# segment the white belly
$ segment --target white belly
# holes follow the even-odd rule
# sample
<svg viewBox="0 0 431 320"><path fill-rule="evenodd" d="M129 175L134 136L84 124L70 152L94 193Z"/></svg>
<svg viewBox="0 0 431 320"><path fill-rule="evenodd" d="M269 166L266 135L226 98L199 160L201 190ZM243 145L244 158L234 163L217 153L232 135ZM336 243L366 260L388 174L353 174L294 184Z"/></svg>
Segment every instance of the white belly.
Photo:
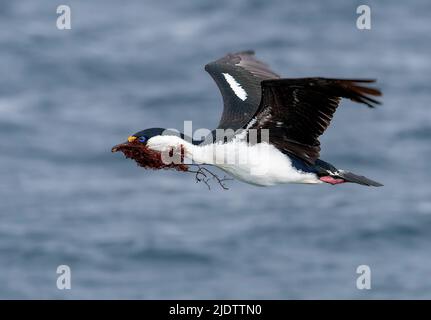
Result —
<svg viewBox="0 0 431 320"><path fill-rule="evenodd" d="M290 183L304 183L311 184L322 183L314 173L307 173L294 168L291 161L287 156L271 145L266 143L260 143L252 146L242 142L230 142L226 144L199 146L196 151L193 158L196 161L215 165L237 179L247 183L262 186L269 186L277 184Z"/></svg>

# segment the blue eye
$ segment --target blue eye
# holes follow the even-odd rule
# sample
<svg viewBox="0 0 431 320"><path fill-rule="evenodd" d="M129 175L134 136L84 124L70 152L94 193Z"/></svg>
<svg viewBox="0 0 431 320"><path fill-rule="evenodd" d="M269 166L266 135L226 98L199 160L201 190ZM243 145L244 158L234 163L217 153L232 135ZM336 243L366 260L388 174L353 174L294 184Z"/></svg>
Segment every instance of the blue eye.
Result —
<svg viewBox="0 0 431 320"><path fill-rule="evenodd" d="M147 139L145 136L140 136L142 137L139 137L138 141L142 143L145 143Z"/></svg>

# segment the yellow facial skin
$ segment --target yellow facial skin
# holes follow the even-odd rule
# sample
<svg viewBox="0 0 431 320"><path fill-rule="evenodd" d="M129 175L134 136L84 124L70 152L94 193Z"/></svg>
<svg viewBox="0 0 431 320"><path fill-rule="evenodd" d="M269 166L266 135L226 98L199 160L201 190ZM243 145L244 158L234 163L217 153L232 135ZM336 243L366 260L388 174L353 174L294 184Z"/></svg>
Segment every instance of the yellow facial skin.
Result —
<svg viewBox="0 0 431 320"><path fill-rule="evenodd" d="M134 136L129 136L127 140L129 141L127 142L131 142L130 143L136 140L138 138Z"/></svg>

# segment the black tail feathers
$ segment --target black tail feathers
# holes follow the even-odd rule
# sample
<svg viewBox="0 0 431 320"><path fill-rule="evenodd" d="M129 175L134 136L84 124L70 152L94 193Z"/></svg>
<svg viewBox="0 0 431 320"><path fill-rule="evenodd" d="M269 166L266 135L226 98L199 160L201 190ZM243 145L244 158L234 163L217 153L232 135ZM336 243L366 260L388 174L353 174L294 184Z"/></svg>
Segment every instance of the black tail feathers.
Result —
<svg viewBox="0 0 431 320"><path fill-rule="evenodd" d="M336 175L347 182L355 183L367 186L380 187L384 185L380 183L367 178L363 176L357 175L351 172L346 171L342 170L337 170Z"/></svg>

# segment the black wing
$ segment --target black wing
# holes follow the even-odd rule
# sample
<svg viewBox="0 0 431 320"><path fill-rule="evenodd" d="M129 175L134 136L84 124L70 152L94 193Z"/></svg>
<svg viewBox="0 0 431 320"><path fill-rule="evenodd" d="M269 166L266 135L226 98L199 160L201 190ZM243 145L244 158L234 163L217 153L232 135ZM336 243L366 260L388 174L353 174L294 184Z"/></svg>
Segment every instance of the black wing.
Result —
<svg viewBox="0 0 431 320"><path fill-rule="evenodd" d="M249 129L269 129L269 142L282 151L292 153L310 163L314 163L319 158L320 146L319 138L329 125L335 111L339 104L341 98L347 98L353 101L366 104L371 108L380 103L369 96L381 96L381 91L364 85L375 80L350 80L319 78L303 78L301 79L287 79L267 80L262 82L262 100L254 118L256 119Z"/></svg>
<svg viewBox="0 0 431 320"><path fill-rule="evenodd" d="M226 55L226 56L220 59L210 63L205 66L205 70L209 73L216 83L223 97L224 107L221 119L217 128L238 130L248 123L257 110L261 99L261 82L264 80L278 78L280 77L269 69L267 65L255 59L253 51L246 51Z"/></svg>

